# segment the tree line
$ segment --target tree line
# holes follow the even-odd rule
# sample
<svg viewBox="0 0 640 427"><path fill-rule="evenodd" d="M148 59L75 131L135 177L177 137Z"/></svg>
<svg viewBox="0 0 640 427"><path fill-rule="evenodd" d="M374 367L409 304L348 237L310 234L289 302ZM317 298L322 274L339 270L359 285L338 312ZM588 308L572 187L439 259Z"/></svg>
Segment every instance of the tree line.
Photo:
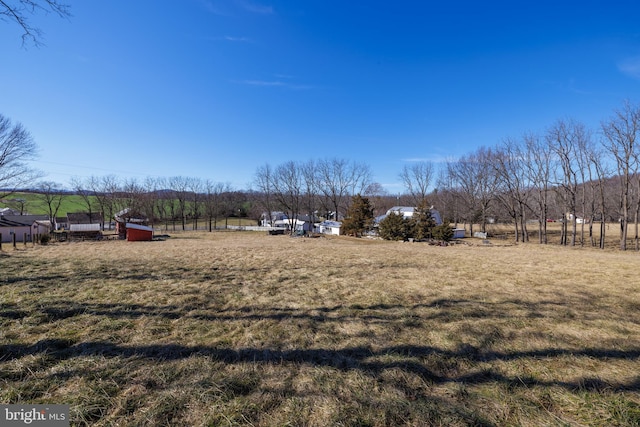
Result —
<svg viewBox="0 0 640 427"><path fill-rule="evenodd" d="M121 180L113 175L98 177L93 176L85 179L75 178L71 181L73 192L80 196L87 213L94 214L105 221L110 221L117 215L127 218L146 217L151 225L174 230L198 229L204 227L211 231L218 227L218 221L222 220L227 221L229 217L247 216L247 200L244 192L233 190L229 184L191 177L177 176L166 178L155 178L149 177L141 181L133 178ZM56 193L48 189L54 187L47 183L47 188L41 188L41 193Z"/></svg>
<svg viewBox="0 0 640 427"><path fill-rule="evenodd" d="M494 147L481 147L473 152L446 163L437 182L436 198L445 215L454 222L477 223L485 231L488 219L497 217L513 224L516 241L529 242L528 224L535 223L539 243L548 243L547 223L551 220L561 220L561 245L590 245L604 248L607 231L606 222L619 224L619 245L622 250L627 249L631 224L634 232L633 240L636 250L640 249L639 231L640 209L640 150L635 140L640 130L640 106L625 102L612 116L601 122L599 129L590 129L581 122L571 119L558 120L541 133L527 133L519 138L506 138Z"/></svg>
<svg viewBox="0 0 640 427"><path fill-rule="evenodd" d="M640 150L635 140L640 130L640 107L627 101L595 130L574 119L559 119L541 133L528 132L518 138L508 137L492 147L481 147L456 159L444 162L436 177L436 168L433 162L420 162L405 166L399 175L404 187L404 194L392 197L378 184L370 181L371 173L366 165L337 159L302 162L287 162L276 166L264 165L257 170L255 181L265 211L284 210L292 218L301 213L323 212L326 218L338 218L346 213L352 196L358 194L368 197L379 214L395 204L417 207L429 203L437 206L446 222L468 225L472 234L476 223L484 233L489 222L512 223L516 242L529 242L532 225L536 230L538 242L544 244L549 242L548 222L557 220L561 225L560 243L567 246L588 245L604 248L607 236L607 223L619 224L619 248L626 251L632 224L634 248L640 250L639 222L640 218Z"/></svg>
<svg viewBox="0 0 640 427"><path fill-rule="evenodd" d="M594 130L574 119L559 119L541 133L528 132L519 137L507 137L492 147L483 147L439 165L427 161L408 164L398 174L404 188L402 194L392 195L372 179L373 173L366 163L337 158L287 161L277 165L265 164L256 169L250 190L236 190L227 184L191 177L148 178L143 180L121 179L113 175L71 180L72 190L82 198L87 211L108 219L124 208L145 213L155 224L164 224L165 228L207 227L214 230L219 219L241 216L259 220L264 212L268 221L272 221L271 212L283 211L295 229L295 219L302 215L312 219L344 219L355 195L360 195L370 200L375 215L380 215L394 205L419 206L435 205L446 222L468 226L472 234L475 226L486 232L488 222L512 223L515 242L528 242L533 233L540 244L549 243L548 222L554 220L561 221L560 243L567 246L588 245L604 248L607 237L607 223L619 224L619 248L625 250L630 239L640 250L640 150L635 140L640 128L640 106L626 102ZM24 127L0 115L0 188L35 183L39 176L26 166L25 161L33 158L37 146ZM52 218L56 215L56 205L64 195L59 184L40 181L37 189Z"/></svg>

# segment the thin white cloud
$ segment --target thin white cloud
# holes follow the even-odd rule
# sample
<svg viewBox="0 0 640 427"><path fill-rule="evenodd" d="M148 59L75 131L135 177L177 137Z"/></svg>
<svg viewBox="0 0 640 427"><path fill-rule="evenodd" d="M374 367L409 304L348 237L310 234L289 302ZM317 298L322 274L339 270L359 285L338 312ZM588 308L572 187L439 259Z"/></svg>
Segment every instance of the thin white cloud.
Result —
<svg viewBox="0 0 640 427"><path fill-rule="evenodd" d="M244 42L248 43L252 42L252 40L246 37L226 36L224 36L223 39L227 41L236 42Z"/></svg>
<svg viewBox="0 0 640 427"><path fill-rule="evenodd" d="M296 90L308 90L313 88L313 86L296 84L285 82L278 80L243 80L239 81L235 81L235 83L243 84L252 86L271 87L281 87Z"/></svg>
<svg viewBox="0 0 640 427"><path fill-rule="evenodd" d="M640 79L640 57L634 57L632 58L628 58L624 60L617 64L619 71L628 76L636 79Z"/></svg>
<svg viewBox="0 0 640 427"><path fill-rule="evenodd" d="M444 156L436 154L430 156L417 158L407 158L401 159L401 161L409 163L427 162L438 163L446 163L446 162L451 160L451 158L449 157Z"/></svg>
<svg viewBox="0 0 640 427"><path fill-rule="evenodd" d="M279 86L285 86L285 83L278 81L273 81L253 80L242 80L244 81L239 81L239 83L256 86L272 86L270 87Z"/></svg>
<svg viewBox="0 0 640 427"><path fill-rule="evenodd" d="M575 83L575 79L571 78L569 81L568 90L571 92L581 95L589 95L593 94L591 92L577 87Z"/></svg>
<svg viewBox="0 0 640 427"><path fill-rule="evenodd" d="M225 35L227 36L220 36L212 37L210 36L204 37L204 40L210 41L214 41L218 42L221 41L225 42L224 41L232 43L254 43L254 40L250 38L246 37L231 36Z"/></svg>
<svg viewBox="0 0 640 427"><path fill-rule="evenodd" d="M576 85L576 80L572 77L565 81L551 81L549 80L541 81L542 85L546 86L558 91L569 92L581 95L591 95L595 94L591 91L585 90L581 88Z"/></svg>
<svg viewBox="0 0 640 427"><path fill-rule="evenodd" d="M240 7L249 12L259 14L274 14L273 6L266 6L246 0L236 0L236 2Z"/></svg>
<svg viewBox="0 0 640 427"><path fill-rule="evenodd" d="M218 8L216 7L212 1L206 0L201 0L199 1L202 6L207 12L217 15L227 15Z"/></svg>

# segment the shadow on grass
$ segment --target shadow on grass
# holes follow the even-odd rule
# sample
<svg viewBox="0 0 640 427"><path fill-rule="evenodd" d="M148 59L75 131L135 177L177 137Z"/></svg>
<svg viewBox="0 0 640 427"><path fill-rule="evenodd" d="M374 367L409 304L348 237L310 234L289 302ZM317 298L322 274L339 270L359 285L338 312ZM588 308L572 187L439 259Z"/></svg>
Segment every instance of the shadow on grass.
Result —
<svg viewBox="0 0 640 427"><path fill-rule="evenodd" d="M516 299L497 302L478 301L463 299L438 299L429 303L408 305L400 304L379 304L366 306L358 304L307 308L309 309L248 306L221 309L210 304L163 305L159 306L140 304L116 303L78 303L66 301L54 301L37 307L37 313L44 321L51 322L81 315L103 316L113 318L135 319L144 316L173 320L181 318L208 321L243 321L299 319L323 322L338 322L355 319L371 322L381 322L400 321L411 315L417 322L435 320L446 322L464 319L511 319L515 317L509 310L514 309L519 311L518 317L527 319L577 317L592 318L599 313L596 307L592 307L593 314L583 310L577 313L563 302L549 300L532 303ZM0 305L0 317L16 319L33 315L34 311L4 306ZM605 316L610 319L617 314L608 311ZM635 322L626 315L620 320Z"/></svg>
<svg viewBox="0 0 640 427"><path fill-rule="evenodd" d="M463 345L457 350L453 351L431 346L390 346L376 350L366 347L351 347L340 349L312 349L278 350L263 348L248 348L236 349L205 346L188 346L176 344L163 344L128 346L105 342L74 342L70 340L46 339L31 345L22 344L0 345L0 364L27 356L46 355L49 359L57 361L69 360L78 357L96 356L111 358L145 359L159 362L184 359L195 356L202 356L228 364L248 363L281 365L298 364L329 367L343 371L358 370L368 375L378 376L385 370L397 368L419 376L431 384L441 384L450 382L468 384L500 383L513 388L540 386L544 387L557 386L572 391L582 390L599 391L640 391L640 375L632 373L635 377L625 383L610 383L594 377L585 377L570 381L546 381L518 376L510 377L490 369L479 369L472 373L456 374L443 374L430 367L430 356L443 360L465 360L471 363L564 357L568 356L595 359L604 361L618 359L635 360L640 359L640 349L618 350L591 348L576 350L553 348L529 351L499 352L481 350L469 345Z"/></svg>
<svg viewBox="0 0 640 427"><path fill-rule="evenodd" d="M45 283L55 281L61 281L68 280L67 276L56 274L46 275L41 276L31 275L27 275L11 277L0 279L0 286L3 285L18 284L22 283L31 284L37 284L41 286Z"/></svg>
<svg viewBox="0 0 640 427"><path fill-rule="evenodd" d="M358 370L375 378L388 369L398 369L417 375L429 383L438 384L450 383L471 384L497 383L513 388L538 386L545 387L557 386L570 390L616 391L640 391L640 375L631 371L626 382L614 383L591 377L576 378L572 381L550 380L507 376L491 369L482 367L482 363L535 359L556 359L567 357L594 359L605 362L609 360L640 360L640 348L614 349L595 347L576 349L557 347L523 351L493 351L490 345L461 343L454 351L433 346L397 345L374 350L368 347L359 347L282 350L275 348L247 348L239 349L208 346L188 346L177 344L160 344L129 346L103 341L74 342L69 340L49 339L32 344L0 344L0 364L27 356L44 355L53 361L89 356L167 361L203 356L228 364L248 363L265 364L298 364L329 367L341 370ZM208 304L162 305L55 301L35 307L19 307L14 304L0 305L0 317L13 321L32 316L37 317L40 322L53 322L84 315L131 319L145 316L172 320L184 318L214 322L233 322L269 320L280 321L289 319L319 322L340 322L355 320L395 324L406 328L407 316L411 316L410 320L447 322L462 319L503 319L565 316L561 309L570 309L565 303L551 300L532 302L515 299L490 302L467 299L436 299L427 303L410 305L394 304L320 306L308 309L274 308L251 306L223 309ZM455 365L461 362L468 367L461 372L458 368L446 369L448 364ZM577 312L585 318L600 314L595 309L592 313ZM611 312L601 314L611 319Z"/></svg>

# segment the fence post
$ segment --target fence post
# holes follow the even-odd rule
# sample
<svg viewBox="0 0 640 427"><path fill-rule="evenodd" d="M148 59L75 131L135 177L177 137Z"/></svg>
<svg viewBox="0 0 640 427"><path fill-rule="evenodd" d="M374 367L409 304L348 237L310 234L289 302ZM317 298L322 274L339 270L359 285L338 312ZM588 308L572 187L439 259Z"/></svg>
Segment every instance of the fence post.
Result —
<svg viewBox="0 0 640 427"><path fill-rule="evenodd" d="M23 233L23 243L26 248L27 242L27 233Z"/></svg>
<svg viewBox="0 0 640 427"><path fill-rule="evenodd" d="M2 233L0 233L0 251L2 251Z"/></svg>
<svg viewBox="0 0 640 427"><path fill-rule="evenodd" d="M15 232L14 232L12 236L13 247L15 250L16 246L16 240L17 240L16 236L17 236Z"/></svg>

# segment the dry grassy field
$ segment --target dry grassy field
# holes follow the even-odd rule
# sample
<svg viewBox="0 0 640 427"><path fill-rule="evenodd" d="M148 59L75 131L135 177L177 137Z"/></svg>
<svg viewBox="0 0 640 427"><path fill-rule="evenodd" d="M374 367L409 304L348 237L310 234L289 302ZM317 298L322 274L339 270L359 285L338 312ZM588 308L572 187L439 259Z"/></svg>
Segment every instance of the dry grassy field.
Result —
<svg viewBox="0 0 640 427"><path fill-rule="evenodd" d="M164 241L130 243L123 241L65 243L14 249L5 247L0 256L0 403L54 403L71 405L72 425L173 425L335 426L470 425L577 426L640 425L640 254L532 245L456 245L447 247L337 237L310 239L245 232L178 234Z"/></svg>

